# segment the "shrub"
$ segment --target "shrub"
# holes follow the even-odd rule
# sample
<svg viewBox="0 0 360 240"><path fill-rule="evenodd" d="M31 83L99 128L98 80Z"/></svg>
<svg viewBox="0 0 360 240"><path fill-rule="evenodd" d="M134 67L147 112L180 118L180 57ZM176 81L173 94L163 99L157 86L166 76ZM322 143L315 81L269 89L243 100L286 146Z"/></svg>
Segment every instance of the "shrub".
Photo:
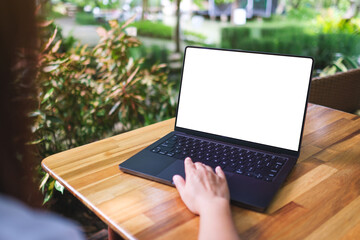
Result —
<svg viewBox="0 0 360 240"><path fill-rule="evenodd" d="M133 26L137 28L137 34L140 36L152 37L156 38L167 39L173 39L174 31L175 31L173 27L171 26L166 25L160 22L155 22L146 20L144 21L139 21L131 23L130 26ZM198 44L202 45L206 45L205 42L207 38L203 34L194 32L188 30L184 30L183 32L184 36L184 40L190 43Z"/></svg>
<svg viewBox="0 0 360 240"><path fill-rule="evenodd" d="M138 35L143 36L154 37L166 39L172 39L172 38L174 31L173 27L164 24L160 22L154 22L146 20L144 21L139 21L131 23L130 26L133 26L137 28L137 31Z"/></svg>
<svg viewBox="0 0 360 240"><path fill-rule="evenodd" d="M75 19L76 23L83 25L99 25L99 22L97 22L92 13L81 12L77 12L75 16Z"/></svg>
<svg viewBox="0 0 360 240"><path fill-rule="evenodd" d="M164 64L158 64L143 68L144 58L130 58L129 50L140 45L139 39L126 35L124 29L129 23L125 23L121 26L113 20L108 31L102 28L98 31L101 37L99 44L92 49L79 45L70 49L66 52L58 52L62 43L62 39L54 42L57 32L56 29L44 47L40 59L40 64L38 77L41 87L39 98L40 105L38 110L31 115L37 119L34 128L34 133L37 138L33 143L38 145L40 158L103 138L118 132L125 131L175 116L176 91L174 89L175 83L168 83ZM47 182L48 174L43 179L41 187L45 192L45 202L49 200L55 188L62 189L53 179Z"/></svg>
<svg viewBox="0 0 360 240"><path fill-rule="evenodd" d="M336 59L336 55L340 53L350 57L360 56L360 36L355 33L342 32L322 33L320 28L312 26L301 26L296 25L292 26L265 26L226 27L222 29L222 34L221 47L228 48L279 53L312 56L315 58L315 68L320 69L324 68ZM342 28L349 29L344 27Z"/></svg>

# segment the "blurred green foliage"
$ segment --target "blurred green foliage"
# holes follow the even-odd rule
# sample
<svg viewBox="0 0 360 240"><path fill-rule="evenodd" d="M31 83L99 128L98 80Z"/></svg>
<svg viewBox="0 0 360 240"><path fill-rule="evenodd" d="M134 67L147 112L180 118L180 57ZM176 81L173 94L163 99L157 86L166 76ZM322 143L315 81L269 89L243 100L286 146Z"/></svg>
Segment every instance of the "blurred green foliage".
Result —
<svg viewBox="0 0 360 240"><path fill-rule="evenodd" d="M304 24L293 22L289 22L286 24L279 24L278 26L274 23L264 23L256 25L248 25L240 27L227 27L222 29L221 47L257 51L271 52L289 54L313 56L315 59L315 69L322 69L329 65L335 60L337 55L340 54L351 57L356 57L360 56L360 37L357 25L350 21L344 21L342 20L335 23L328 21L319 22L308 24ZM330 29L327 25L331 25Z"/></svg>
<svg viewBox="0 0 360 240"><path fill-rule="evenodd" d="M319 14L316 18L316 25L321 33L329 34L334 33L356 34L360 34L360 19L355 18L349 19L343 19L340 17L324 17L320 15Z"/></svg>
<svg viewBox="0 0 360 240"><path fill-rule="evenodd" d="M76 13L75 18L76 23L83 25L98 25L100 24L94 17L92 13L89 13L80 11Z"/></svg>
<svg viewBox="0 0 360 240"><path fill-rule="evenodd" d="M174 33L174 27L166 25L160 22L145 20L133 22L129 25L137 28L137 34L140 36L150 37L155 38L166 39L170 40L173 39ZM105 28L109 29L108 23L103 23L96 21L96 20L91 13L79 12L76 15L76 23L83 25L101 25ZM186 41L192 44L196 44L205 45L207 37L203 34L187 30L184 30L183 33L185 40Z"/></svg>
<svg viewBox="0 0 360 240"><path fill-rule="evenodd" d="M62 3L60 2L70 3L80 8L84 8L83 7L88 5L92 7L99 7L105 9L113 9L118 7L121 6L122 2L121 0L111 0L107 1L99 0L52 0L54 4L55 3Z"/></svg>
<svg viewBox="0 0 360 240"><path fill-rule="evenodd" d="M236 1L234 0L215 0L215 4L217 5L230 4Z"/></svg>
<svg viewBox="0 0 360 240"><path fill-rule="evenodd" d="M345 56L341 56L330 64L330 65L326 67L319 73L319 77L323 77L325 76L332 75L338 72L346 72L351 69L354 69L359 67L359 64L354 60L350 58Z"/></svg>
<svg viewBox="0 0 360 240"><path fill-rule="evenodd" d="M145 20L143 21L139 21L131 23L130 25L136 27L138 35L143 36L154 37L166 39L172 39L173 33L174 35L174 31L173 27L164 24L160 22L156 22Z"/></svg>
<svg viewBox="0 0 360 240"><path fill-rule="evenodd" d="M304 7L300 8L290 8L286 14L287 15L287 19L302 20L302 21L307 20L311 20L315 18L319 13L318 12L315 8L311 7Z"/></svg>
<svg viewBox="0 0 360 240"><path fill-rule="evenodd" d="M80 45L70 48L66 51L60 51L63 39L57 39L57 29L53 30L51 37L45 42L41 52L38 79L40 86L39 100L40 104L39 109L30 115L36 119L36 123L33 129L36 139L33 143L37 145L39 150L39 158L44 158L55 153L88 143L117 133L129 130L163 120L174 116L177 97L176 82L168 82L167 77L166 64L160 64L144 67L144 58L134 58L130 56L130 49L138 47L141 43L137 38L127 35L125 29L130 22L125 23L121 26L115 21L111 21L109 31L99 27L98 32L101 38L100 42L93 48ZM54 189L61 190L60 185L45 175L42 181L41 187L45 194L45 202L51 198Z"/></svg>

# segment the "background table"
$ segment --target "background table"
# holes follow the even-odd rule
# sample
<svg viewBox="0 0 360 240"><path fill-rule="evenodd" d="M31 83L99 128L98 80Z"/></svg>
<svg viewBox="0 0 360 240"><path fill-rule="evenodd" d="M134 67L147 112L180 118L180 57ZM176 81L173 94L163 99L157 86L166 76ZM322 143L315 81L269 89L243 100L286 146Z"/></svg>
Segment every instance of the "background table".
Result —
<svg viewBox="0 0 360 240"><path fill-rule="evenodd" d="M360 117L332 109L310 104L308 108L301 153L298 163L268 209L266 213L259 213L232 206L233 216L240 235L244 239L360 239ZM118 164L174 129L174 118L159 123L56 154L43 160L42 167L61 183L115 231L125 238L154 239L197 239L199 218L188 211L182 202L175 188L123 173L118 169Z"/></svg>

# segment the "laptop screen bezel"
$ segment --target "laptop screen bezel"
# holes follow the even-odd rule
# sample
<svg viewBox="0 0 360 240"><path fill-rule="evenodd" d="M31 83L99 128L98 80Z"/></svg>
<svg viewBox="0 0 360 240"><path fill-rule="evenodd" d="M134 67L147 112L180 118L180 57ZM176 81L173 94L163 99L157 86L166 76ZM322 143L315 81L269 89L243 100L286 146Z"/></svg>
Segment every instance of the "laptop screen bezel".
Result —
<svg viewBox="0 0 360 240"><path fill-rule="evenodd" d="M258 149L270 152L292 156L297 158L300 153L300 149L302 141L303 134L309 95L312 75L313 70L314 66L314 58L310 56L304 56L284 54L261 52L250 51L229 49L213 48L193 46L186 46L184 52L183 65L181 73L180 86L178 98L178 102L176 112L176 116L174 130L187 134L205 138L213 139L219 141L232 144L239 145L251 148ZM245 140L237 139L199 131L180 127L177 126L178 113L180 101L183 76L183 72L186 58L186 52L188 48L192 48L222 51L238 52L258 54L274 55L278 56L282 56L303 58L307 58L312 60L311 72L310 72L306 98L304 110L301 130L299 143L297 151L281 148L263 144L251 142Z"/></svg>

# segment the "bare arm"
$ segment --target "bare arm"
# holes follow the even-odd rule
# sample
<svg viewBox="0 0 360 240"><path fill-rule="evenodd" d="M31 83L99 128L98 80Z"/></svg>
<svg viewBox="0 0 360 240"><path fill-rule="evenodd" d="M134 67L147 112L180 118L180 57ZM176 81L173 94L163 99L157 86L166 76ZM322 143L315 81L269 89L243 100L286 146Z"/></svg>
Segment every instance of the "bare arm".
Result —
<svg viewBox="0 0 360 240"><path fill-rule="evenodd" d="M183 201L191 212L200 215L200 224L199 239L202 240L220 239L229 240L235 240L239 239L235 226L232 219L229 201L230 201L230 197L225 175L219 166L216 169L216 174L210 167L198 162L194 164L190 158L185 158L185 166L186 182L180 175L176 175L172 178L175 184Z"/></svg>

